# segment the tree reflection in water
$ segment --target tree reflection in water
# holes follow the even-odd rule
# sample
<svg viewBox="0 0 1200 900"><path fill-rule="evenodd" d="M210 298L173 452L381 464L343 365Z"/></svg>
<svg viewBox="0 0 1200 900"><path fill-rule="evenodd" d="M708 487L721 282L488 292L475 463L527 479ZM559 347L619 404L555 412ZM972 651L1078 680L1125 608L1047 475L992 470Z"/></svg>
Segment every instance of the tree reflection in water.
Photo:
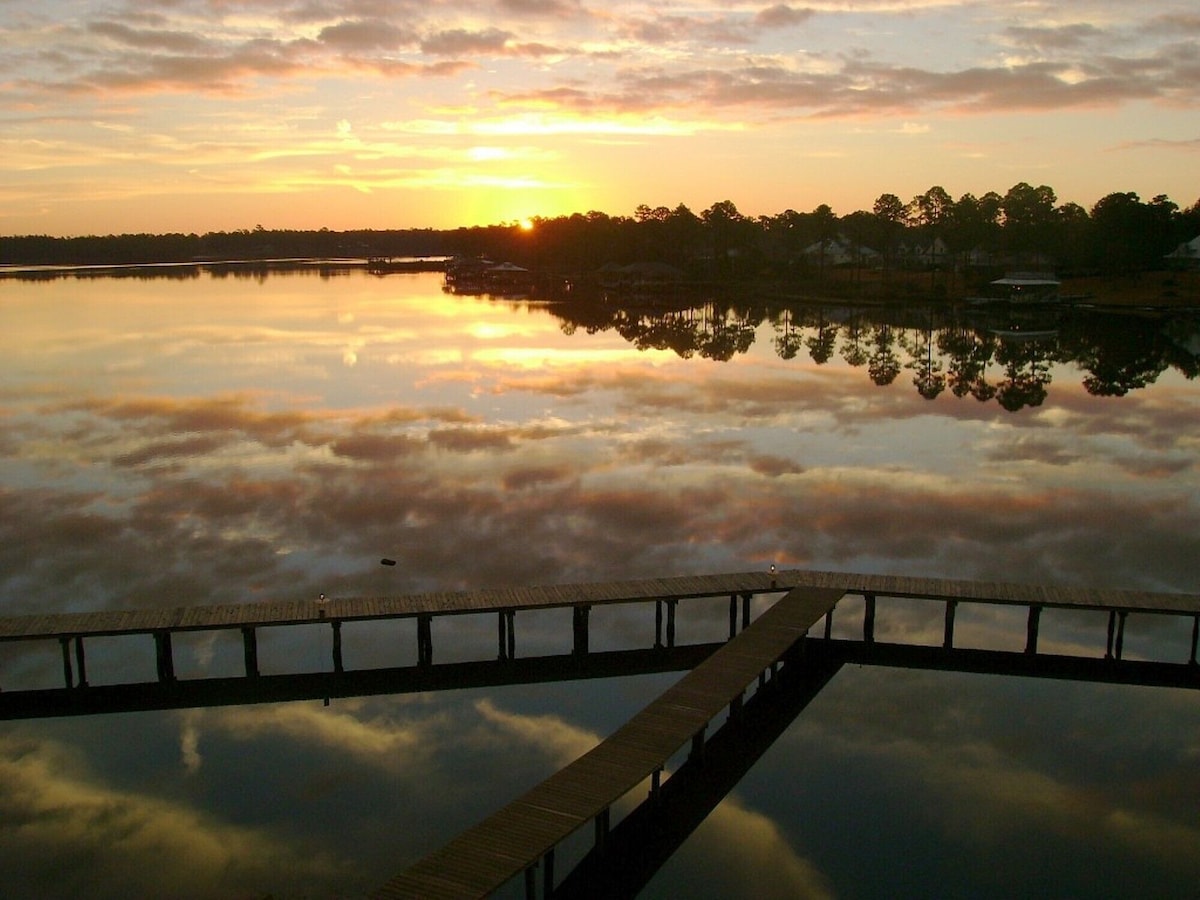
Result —
<svg viewBox="0 0 1200 900"><path fill-rule="evenodd" d="M621 296L563 302L549 307L568 335L583 326L591 334L612 329L639 349L670 350L682 358L700 357L725 362L749 351L760 325L769 322L774 332L773 347L780 360L795 360L803 349L815 365L826 365L838 355L852 368L866 366L869 379L878 386L892 385L904 368L913 370L912 384L920 395L933 401L948 387L953 397L994 401L1009 412L1041 405L1048 395L1054 364L1074 365L1082 373L1081 386L1096 396L1121 396L1150 384L1171 367L1190 379L1200 373L1200 317L1194 309L1136 313L1067 305L961 304L856 307L822 302L772 301L749 303L714 297L642 297L635 303Z"/></svg>

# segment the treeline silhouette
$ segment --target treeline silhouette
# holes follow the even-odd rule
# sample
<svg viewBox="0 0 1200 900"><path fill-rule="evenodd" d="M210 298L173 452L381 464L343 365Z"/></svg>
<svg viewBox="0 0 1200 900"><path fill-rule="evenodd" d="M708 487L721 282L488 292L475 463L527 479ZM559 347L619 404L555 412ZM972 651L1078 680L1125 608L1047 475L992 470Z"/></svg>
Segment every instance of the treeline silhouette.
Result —
<svg viewBox="0 0 1200 900"><path fill-rule="evenodd" d="M197 234L130 234L72 237L29 235L0 238L0 265L122 265L300 258L376 258L487 255L545 271L575 274L608 265L651 260L677 266L686 277L709 279L822 275L836 267L887 272L902 269L962 269L1020 265L1056 267L1060 274L1128 274L1164 268L1169 252L1200 234L1200 199L1185 210L1163 194L1145 202L1134 192L1110 193L1088 210L1075 203L1059 203L1053 188L1020 182L1004 193L953 196L937 185L906 202L893 193L881 194L871 208L839 216L825 203L806 213L789 209L772 216L744 216L730 200L719 201L697 214L681 203L674 208L639 205L632 216L612 216L598 211L534 220L530 229L517 222L445 230L423 229L329 231L253 229Z"/></svg>

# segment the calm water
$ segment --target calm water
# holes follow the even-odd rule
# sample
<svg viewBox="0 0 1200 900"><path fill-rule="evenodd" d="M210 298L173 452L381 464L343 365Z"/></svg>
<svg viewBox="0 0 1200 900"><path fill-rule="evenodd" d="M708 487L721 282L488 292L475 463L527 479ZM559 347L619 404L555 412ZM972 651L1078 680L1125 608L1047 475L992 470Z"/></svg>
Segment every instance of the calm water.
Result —
<svg viewBox="0 0 1200 900"><path fill-rule="evenodd" d="M435 275L374 277L358 271L237 277L0 280L0 614L13 614L516 585L789 567L1194 592L1200 572L1199 332L1195 318L792 306L730 298L688 309L627 314L615 307L449 296ZM843 671L659 875L647 895L713 897L1190 896L1200 875L1200 700L1190 692L864 669ZM316 897L360 895L584 751L657 694L668 676L600 683L0 725L0 894L17 897ZM59 684L56 648L0 648L0 688ZM961 643L1019 649L1025 637L1021 612L959 611ZM176 644L181 676L238 672L241 647L210 636ZM98 640L87 658L93 684L148 676L153 658ZM328 668L320 642L283 634L262 643L263 671ZM382 662L408 639L384 625L346 632L347 666ZM1190 624L1130 621L1129 655L1165 646L1186 659ZM1041 647L1104 646L1104 621L1047 618ZM492 619L436 635L438 659L495 649ZM939 609L881 607L879 627L941 640ZM518 653L563 647L570 626L549 617L518 618ZM684 608L681 641L720 636L725 606ZM593 646L618 633L654 633L634 612L593 617Z"/></svg>

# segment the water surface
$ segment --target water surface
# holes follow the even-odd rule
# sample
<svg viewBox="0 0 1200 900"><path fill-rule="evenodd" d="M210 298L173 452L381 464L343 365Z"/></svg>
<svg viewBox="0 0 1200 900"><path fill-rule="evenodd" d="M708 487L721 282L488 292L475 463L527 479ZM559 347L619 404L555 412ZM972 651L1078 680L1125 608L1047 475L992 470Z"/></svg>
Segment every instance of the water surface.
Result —
<svg viewBox="0 0 1200 900"><path fill-rule="evenodd" d="M868 309L731 296L602 304L448 295L435 275L370 276L360 270L217 277L200 269L185 277L72 277L0 282L0 613L11 614L389 593L791 567L1195 593L1200 555L1198 330L1194 316L963 307ZM1200 702L1189 692L864 669L843 671L659 876L649 896L1185 896L1200 876ZM358 896L592 746L671 681L659 676L600 683L5 724L0 730L0 881L13 896ZM347 666L413 657L412 637L398 624L346 628ZM1018 649L1025 639L1020 611L960 611L959 643ZM55 648L0 647L0 688L60 683ZM207 635L176 645L181 676L236 673L241 643ZM281 634L262 638L263 671L329 668L320 638ZM98 640L87 658L93 684L149 677L154 655ZM1191 624L1130 618L1127 654L1186 653ZM1104 647L1104 618L1046 616L1041 648ZM882 607L878 629L941 641L939 608ZM435 635L438 660L495 650L492 619ZM518 654L563 648L570 624L547 615L518 619ZM593 616L593 647L654 630L633 611ZM681 641L719 638L727 610L719 602L683 611Z"/></svg>

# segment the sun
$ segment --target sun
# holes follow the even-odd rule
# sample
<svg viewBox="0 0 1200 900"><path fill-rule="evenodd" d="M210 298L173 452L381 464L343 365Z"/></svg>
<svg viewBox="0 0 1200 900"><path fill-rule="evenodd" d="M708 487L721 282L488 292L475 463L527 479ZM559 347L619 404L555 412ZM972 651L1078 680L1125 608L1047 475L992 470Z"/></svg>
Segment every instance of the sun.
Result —
<svg viewBox="0 0 1200 900"><path fill-rule="evenodd" d="M520 218L517 224L521 231L528 232L532 231L534 228L534 222L529 218Z"/></svg>

